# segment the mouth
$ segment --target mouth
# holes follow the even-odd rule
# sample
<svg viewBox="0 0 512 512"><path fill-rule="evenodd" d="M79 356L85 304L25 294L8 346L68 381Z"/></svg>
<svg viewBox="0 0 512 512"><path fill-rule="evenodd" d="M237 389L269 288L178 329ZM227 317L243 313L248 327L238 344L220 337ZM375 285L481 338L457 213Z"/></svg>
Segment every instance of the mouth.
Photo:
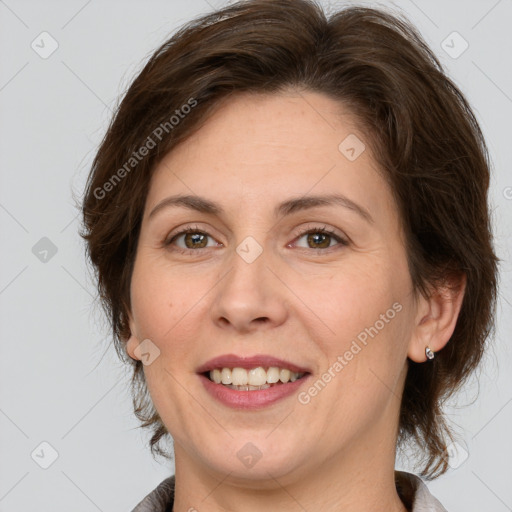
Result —
<svg viewBox="0 0 512 512"><path fill-rule="evenodd" d="M220 367L200 373L212 382L237 391L257 391L283 385L297 381L305 377L310 372L297 372L285 367L273 366L258 366L250 368L234 367Z"/></svg>
<svg viewBox="0 0 512 512"><path fill-rule="evenodd" d="M268 407L285 400L297 393L300 388L304 386L312 375L311 369L292 362L277 358L269 355L239 356L232 354L226 354L212 359L198 367L196 371L207 393L216 401L230 408L241 410L257 410Z"/></svg>

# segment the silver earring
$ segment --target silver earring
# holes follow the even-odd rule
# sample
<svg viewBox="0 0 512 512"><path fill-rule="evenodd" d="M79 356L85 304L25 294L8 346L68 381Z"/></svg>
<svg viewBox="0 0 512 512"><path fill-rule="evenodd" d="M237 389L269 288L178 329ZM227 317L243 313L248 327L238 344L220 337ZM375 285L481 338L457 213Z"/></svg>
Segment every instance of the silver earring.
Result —
<svg viewBox="0 0 512 512"><path fill-rule="evenodd" d="M425 350L426 357L430 360L434 359L434 352L427 346Z"/></svg>

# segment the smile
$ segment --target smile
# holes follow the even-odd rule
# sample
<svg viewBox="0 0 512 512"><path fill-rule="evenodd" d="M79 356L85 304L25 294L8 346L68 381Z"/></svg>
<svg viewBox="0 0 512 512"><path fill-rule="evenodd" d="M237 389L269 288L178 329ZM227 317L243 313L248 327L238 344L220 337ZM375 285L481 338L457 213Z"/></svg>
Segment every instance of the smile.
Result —
<svg viewBox="0 0 512 512"><path fill-rule="evenodd" d="M235 389L239 391L253 391L265 389L277 385L296 381L304 376L306 372L295 372L287 368L273 367L264 368L266 367L259 366L251 369L247 369L238 367L232 368L216 368L205 374L213 383L221 384L230 389Z"/></svg>

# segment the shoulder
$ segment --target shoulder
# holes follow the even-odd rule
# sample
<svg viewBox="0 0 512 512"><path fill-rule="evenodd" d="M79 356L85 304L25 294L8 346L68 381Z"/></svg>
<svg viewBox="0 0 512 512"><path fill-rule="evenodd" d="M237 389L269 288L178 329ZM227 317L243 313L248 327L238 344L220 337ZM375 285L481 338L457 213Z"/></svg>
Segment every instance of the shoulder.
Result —
<svg viewBox="0 0 512 512"><path fill-rule="evenodd" d="M443 506L430 492L426 484L417 476L411 473L400 471L395 471L395 479L398 491L400 496L406 505L410 507L411 512L448 512Z"/></svg>
<svg viewBox="0 0 512 512"><path fill-rule="evenodd" d="M164 480L139 503L131 512L172 512L172 508L174 499L175 475L169 477Z"/></svg>

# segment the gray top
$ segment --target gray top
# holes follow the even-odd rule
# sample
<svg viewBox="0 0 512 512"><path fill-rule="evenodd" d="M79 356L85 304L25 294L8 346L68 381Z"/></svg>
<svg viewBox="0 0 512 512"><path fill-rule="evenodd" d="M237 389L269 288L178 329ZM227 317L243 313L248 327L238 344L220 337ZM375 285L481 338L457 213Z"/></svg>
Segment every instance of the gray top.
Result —
<svg viewBox="0 0 512 512"><path fill-rule="evenodd" d="M410 473L399 471L395 471L395 479L398 493L407 508L412 512L447 512L446 510L436 498L432 496L424 482L417 476ZM152 491L134 508L132 512L172 512L174 497L174 486L175 478L174 475L164 480Z"/></svg>

